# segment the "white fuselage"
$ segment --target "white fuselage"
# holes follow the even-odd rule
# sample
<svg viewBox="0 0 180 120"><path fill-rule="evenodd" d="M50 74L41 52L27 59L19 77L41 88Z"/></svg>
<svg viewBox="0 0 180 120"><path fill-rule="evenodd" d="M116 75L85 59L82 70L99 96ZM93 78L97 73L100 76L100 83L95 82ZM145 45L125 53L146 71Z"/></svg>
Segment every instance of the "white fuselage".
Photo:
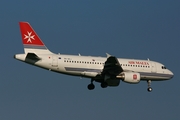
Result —
<svg viewBox="0 0 180 120"><path fill-rule="evenodd" d="M101 73L103 69L104 65L104 64L107 59L106 57L102 57L84 56L67 55L55 54L38 54L38 56L42 59L36 62L31 60L25 59L26 55L27 54L18 54L14 56L17 59L34 65L40 67L57 72L70 75L77 76L81 76L91 78L95 77L96 75ZM140 76L141 80L167 80L173 77L173 73L170 70L166 69L164 65L160 63L153 61L147 60L127 59L122 58L118 58L119 64L120 62L122 69L123 67L124 72L128 72L128 71L140 73Z"/></svg>

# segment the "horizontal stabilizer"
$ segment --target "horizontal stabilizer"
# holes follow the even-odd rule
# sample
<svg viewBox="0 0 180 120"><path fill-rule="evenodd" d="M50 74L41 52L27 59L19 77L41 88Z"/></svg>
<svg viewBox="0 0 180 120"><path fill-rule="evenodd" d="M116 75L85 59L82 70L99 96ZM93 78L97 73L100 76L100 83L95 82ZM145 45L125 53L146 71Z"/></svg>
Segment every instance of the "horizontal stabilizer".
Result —
<svg viewBox="0 0 180 120"><path fill-rule="evenodd" d="M36 60L35 61L41 60L42 59L35 54L33 53L28 53L26 57L26 59Z"/></svg>

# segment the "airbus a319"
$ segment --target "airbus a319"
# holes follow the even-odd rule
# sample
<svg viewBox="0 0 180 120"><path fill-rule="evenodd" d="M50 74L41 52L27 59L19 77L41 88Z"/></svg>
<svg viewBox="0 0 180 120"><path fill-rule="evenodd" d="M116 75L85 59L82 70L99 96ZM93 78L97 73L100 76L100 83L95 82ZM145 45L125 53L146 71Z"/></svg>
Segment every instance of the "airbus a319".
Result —
<svg viewBox="0 0 180 120"><path fill-rule="evenodd" d="M78 55L74 55L56 54L50 51L45 45L40 38L33 29L28 22L19 22L22 40L24 47L24 53L14 55L14 58L29 64L43 68L52 71L64 74L75 76L79 76L89 78L91 79L90 84L86 87L90 90L93 90L95 88L94 81L100 83L101 88L105 88L109 86L113 86L114 87L119 85L121 81L132 84L136 84L142 81L147 81L148 87L147 89L150 93L152 90L151 85L151 81L159 81L168 80L173 77L173 73L168 69L161 63L149 60L129 59L122 58L118 58L109 54L105 54L108 56L106 57L84 56Z"/></svg>

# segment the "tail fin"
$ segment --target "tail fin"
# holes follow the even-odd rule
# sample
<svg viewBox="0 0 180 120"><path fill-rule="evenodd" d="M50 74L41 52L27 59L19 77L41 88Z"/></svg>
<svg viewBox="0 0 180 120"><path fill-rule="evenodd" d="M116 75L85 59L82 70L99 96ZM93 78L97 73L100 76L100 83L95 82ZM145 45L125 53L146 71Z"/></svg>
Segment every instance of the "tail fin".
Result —
<svg viewBox="0 0 180 120"><path fill-rule="evenodd" d="M28 22L19 22L20 28L22 39L22 40L24 47L24 52L27 53L32 53L47 54L51 54L51 52L50 52L42 41L36 33Z"/></svg>

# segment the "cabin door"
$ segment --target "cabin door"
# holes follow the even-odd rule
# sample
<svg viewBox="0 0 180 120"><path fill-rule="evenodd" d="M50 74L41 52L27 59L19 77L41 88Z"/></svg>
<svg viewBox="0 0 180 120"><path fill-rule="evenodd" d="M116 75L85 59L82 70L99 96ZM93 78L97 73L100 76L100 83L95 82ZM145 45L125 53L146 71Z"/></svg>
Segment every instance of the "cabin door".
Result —
<svg viewBox="0 0 180 120"><path fill-rule="evenodd" d="M53 55L52 58L52 67L58 67L58 57L55 55Z"/></svg>
<svg viewBox="0 0 180 120"><path fill-rule="evenodd" d="M156 73L157 72L156 67L156 63L155 62L151 62L151 72Z"/></svg>

